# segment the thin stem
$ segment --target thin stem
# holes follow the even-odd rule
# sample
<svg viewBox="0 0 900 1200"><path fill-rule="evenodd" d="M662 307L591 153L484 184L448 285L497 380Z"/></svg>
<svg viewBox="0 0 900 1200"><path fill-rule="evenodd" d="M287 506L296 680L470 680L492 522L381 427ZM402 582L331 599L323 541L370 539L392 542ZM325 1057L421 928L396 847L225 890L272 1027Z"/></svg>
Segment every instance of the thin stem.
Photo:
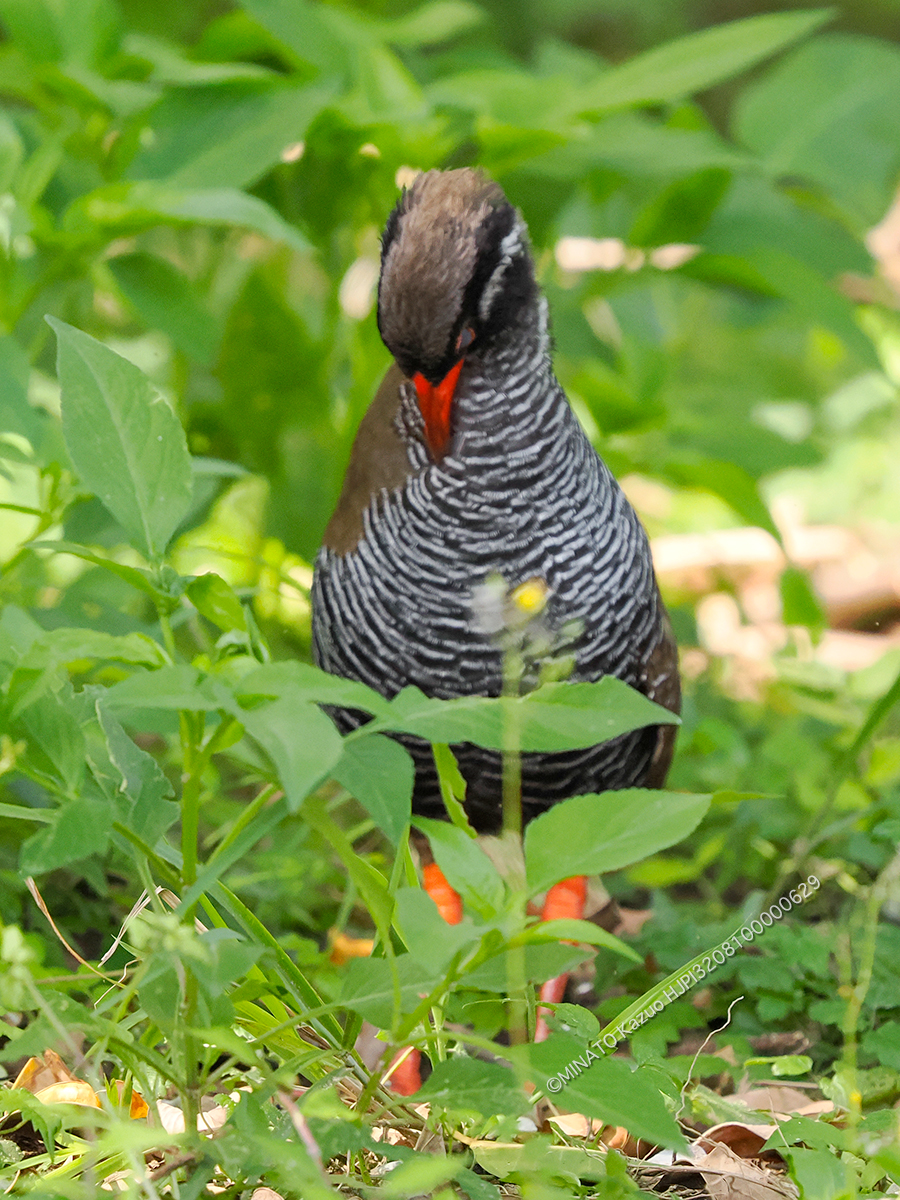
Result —
<svg viewBox="0 0 900 1200"><path fill-rule="evenodd" d="M521 729L518 699L524 667L521 651L516 648L505 651L503 662L502 793L502 838L509 845L512 869L509 875L510 899L515 930L520 931L524 928L526 915L526 891L521 847L522 817ZM507 952L508 1026L511 1044L521 1044L527 1040L527 1023L525 947L512 945Z"/></svg>

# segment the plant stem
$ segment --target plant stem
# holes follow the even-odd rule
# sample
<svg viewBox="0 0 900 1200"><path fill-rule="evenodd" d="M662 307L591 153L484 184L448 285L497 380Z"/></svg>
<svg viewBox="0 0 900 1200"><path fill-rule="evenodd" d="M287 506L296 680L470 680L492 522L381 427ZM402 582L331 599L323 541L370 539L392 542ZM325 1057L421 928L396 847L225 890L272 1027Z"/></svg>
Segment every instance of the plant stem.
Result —
<svg viewBox="0 0 900 1200"><path fill-rule="evenodd" d="M522 656L517 647L506 651L503 660L502 796L502 837L509 847L512 869L509 879L511 912L514 930L517 934L524 929L526 912L526 890L521 849L522 815L521 731L518 698L524 667ZM527 1023L525 945L512 945L507 953L508 1027L511 1044L521 1044L527 1040Z"/></svg>

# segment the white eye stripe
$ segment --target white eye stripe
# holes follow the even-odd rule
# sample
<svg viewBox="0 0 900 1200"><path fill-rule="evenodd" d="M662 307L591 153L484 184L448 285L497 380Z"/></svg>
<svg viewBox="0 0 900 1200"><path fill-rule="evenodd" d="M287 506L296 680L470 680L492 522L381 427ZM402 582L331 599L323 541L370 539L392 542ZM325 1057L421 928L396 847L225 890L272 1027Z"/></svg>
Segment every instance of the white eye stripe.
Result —
<svg viewBox="0 0 900 1200"><path fill-rule="evenodd" d="M503 278L513 259L522 253L524 248L523 242L524 224L518 217L509 233L500 242L500 260L484 288L479 306L479 317L483 322L487 319L494 301L503 285Z"/></svg>

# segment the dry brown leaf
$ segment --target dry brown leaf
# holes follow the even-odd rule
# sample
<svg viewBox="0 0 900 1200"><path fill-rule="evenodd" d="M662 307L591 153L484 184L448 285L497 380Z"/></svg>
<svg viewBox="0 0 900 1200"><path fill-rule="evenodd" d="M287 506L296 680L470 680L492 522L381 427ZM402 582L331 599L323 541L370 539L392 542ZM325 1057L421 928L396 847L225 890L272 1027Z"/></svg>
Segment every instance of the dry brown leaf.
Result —
<svg viewBox="0 0 900 1200"><path fill-rule="evenodd" d="M866 245L872 255L877 261L884 277L900 296L900 195L898 195L880 223L870 230L866 238Z"/></svg>
<svg viewBox="0 0 900 1200"><path fill-rule="evenodd" d="M834 1105L828 1100L810 1100L808 1091L786 1085L773 1084L739 1091L731 1098L743 1104L750 1110L768 1113L774 1116L811 1115L833 1111Z"/></svg>
<svg viewBox="0 0 900 1200"><path fill-rule="evenodd" d="M696 1168L703 1176L709 1195L717 1200L776 1200L787 1197L796 1198L799 1192L794 1184L783 1175L745 1160L732 1152L726 1145L719 1144L709 1153L698 1157L695 1162Z"/></svg>
<svg viewBox="0 0 900 1200"><path fill-rule="evenodd" d="M251 1200L283 1200L280 1194L267 1187L255 1188L251 1195Z"/></svg>
<svg viewBox="0 0 900 1200"><path fill-rule="evenodd" d="M549 1122L567 1136L573 1137L586 1138L601 1132L604 1127L604 1123L596 1119L589 1120L583 1115L576 1113L567 1113L563 1114L555 1114L547 1118Z"/></svg>
<svg viewBox="0 0 900 1200"><path fill-rule="evenodd" d="M69 1103L100 1108L101 1102L91 1085L82 1080L71 1079L64 1082L50 1084L34 1093L36 1099L45 1104Z"/></svg>
<svg viewBox="0 0 900 1200"><path fill-rule="evenodd" d="M372 938L352 938L337 930L331 929L328 934L330 946L329 960L332 964L340 966L353 958L370 956L375 943Z"/></svg>
<svg viewBox="0 0 900 1200"><path fill-rule="evenodd" d="M202 1097L200 1106L201 1110L197 1118L197 1128L202 1132L213 1132L224 1125L228 1117L228 1111L211 1097ZM156 1102L156 1109L160 1123L165 1131L172 1134L184 1132L185 1128L184 1114L180 1106L172 1101L161 1099Z"/></svg>
<svg viewBox="0 0 900 1200"><path fill-rule="evenodd" d="M735 1155L743 1159L759 1157L764 1144L779 1127L775 1124L755 1124L731 1121L711 1127L696 1139L695 1145L706 1154L712 1153L718 1145L725 1146Z"/></svg>
<svg viewBox="0 0 900 1200"><path fill-rule="evenodd" d="M59 1055L53 1049L48 1049L39 1057L29 1058L17 1076L13 1084L13 1088L20 1088L36 1095L38 1091L55 1083L69 1082L75 1078Z"/></svg>

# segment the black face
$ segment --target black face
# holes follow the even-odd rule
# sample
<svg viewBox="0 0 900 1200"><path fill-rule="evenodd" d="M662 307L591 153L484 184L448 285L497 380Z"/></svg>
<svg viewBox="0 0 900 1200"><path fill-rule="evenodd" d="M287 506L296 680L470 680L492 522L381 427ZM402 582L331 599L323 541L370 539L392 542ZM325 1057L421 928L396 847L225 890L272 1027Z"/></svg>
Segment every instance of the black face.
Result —
<svg viewBox="0 0 900 1200"><path fill-rule="evenodd" d="M407 377L419 372L436 386L464 355L481 356L519 324L538 296L524 225L496 185L487 184L472 172L434 173L424 177L429 186L420 204L416 185L403 195L388 220L382 241L382 273L379 289L378 321L382 337ZM460 197L450 188L453 176L463 176L473 195ZM448 180L446 205L439 189L444 179Z"/></svg>

